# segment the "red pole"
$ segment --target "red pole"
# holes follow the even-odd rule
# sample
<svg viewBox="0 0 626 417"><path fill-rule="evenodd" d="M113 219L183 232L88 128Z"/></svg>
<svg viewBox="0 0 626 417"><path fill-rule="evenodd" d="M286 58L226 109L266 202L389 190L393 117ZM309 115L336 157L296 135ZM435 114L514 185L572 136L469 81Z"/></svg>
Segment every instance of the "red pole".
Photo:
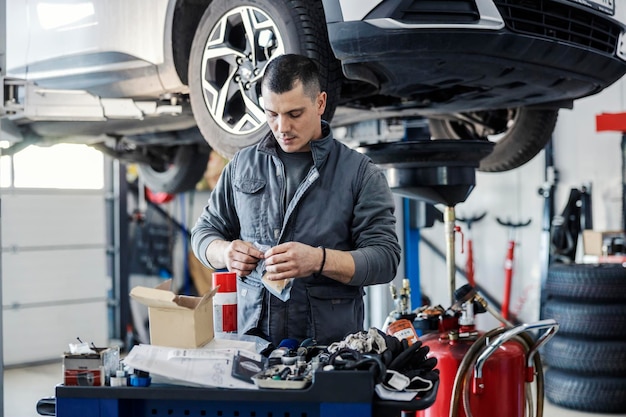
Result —
<svg viewBox="0 0 626 417"><path fill-rule="evenodd" d="M473 249L473 243L471 237L467 242L467 250L466 269L466 273L469 284L473 287L475 287L474 272Z"/></svg>
<svg viewBox="0 0 626 417"><path fill-rule="evenodd" d="M473 240L472 236L471 227L473 223L481 220L485 217L487 213L485 212L477 216L465 218L457 217L458 220L467 224L467 253L465 269L466 277L469 283L472 287L476 286L474 277L475 273L474 265L473 252Z"/></svg>
<svg viewBox="0 0 626 417"><path fill-rule="evenodd" d="M501 313L503 317L508 320L509 318L509 307L510 301L513 271L514 256L515 240L511 239L508 244L508 248L505 263L505 277L504 294L502 304L502 309Z"/></svg>

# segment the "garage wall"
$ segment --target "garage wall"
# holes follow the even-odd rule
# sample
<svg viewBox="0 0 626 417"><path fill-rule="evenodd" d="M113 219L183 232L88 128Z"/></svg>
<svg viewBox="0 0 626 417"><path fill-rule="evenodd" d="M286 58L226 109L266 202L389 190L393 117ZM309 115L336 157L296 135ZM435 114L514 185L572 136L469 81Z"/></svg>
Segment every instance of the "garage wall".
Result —
<svg viewBox="0 0 626 417"><path fill-rule="evenodd" d="M477 173L476 186L466 201L456 206L457 217L471 217L486 211L488 216L471 226L474 243L475 280L497 300L501 302L504 289L504 265L509 231L496 222L496 217L514 222L532 220L530 225L517 230L511 308L522 321L533 321L539 319L539 304L541 268L540 258L545 249L541 243L543 199L538 192L544 181L544 156L543 151L525 166L507 173ZM625 98L626 81L621 80L596 96L578 100L573 109L561 109L553 139L555 154L555 164L560 173L555 200L555 214L560 214L565 207L571 188L591 187L594 230L613 230L621 228L621 133L596 132L595 116L603 112L616 113L626 111ZM424 292L430 296L433 303L448 307L449 301L445 263L422 243L420 247L420 267ZM434 228L422 230L422 236L445 251L445 238L442 224L438 223ZM496 326L497 322L485 314L480 316L478 324L485 330ZM456 262L462 269L465 264L465 254L461 252L460 236L457 240ZM467 282L457 273L457 287ZM583 248L580 241L577 250Z"/></svg>
<svg viewBox="0 0 626 417"><path fill-rule="evenodd" d="M104 347L108 343L107 292L109 285L106 264L105 210L103 190L69 190L16 189L2 191L2 280L4 364L11 365L58 359L79 336L84 341Z"/></svg>

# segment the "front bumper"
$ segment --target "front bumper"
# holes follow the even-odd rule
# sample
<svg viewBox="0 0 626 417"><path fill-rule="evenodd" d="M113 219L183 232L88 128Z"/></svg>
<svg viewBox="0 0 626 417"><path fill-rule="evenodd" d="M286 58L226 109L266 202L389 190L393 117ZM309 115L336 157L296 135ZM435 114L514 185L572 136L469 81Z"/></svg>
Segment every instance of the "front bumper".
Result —
<svg viewBox="0 0 626 417"><path fill-rule="evenodd" d="M535 5L530 14L515 0L495 0L504 25L499 25L492 15L474 21L484 23L473 25L469 22L414 24L391 25L389 20L365 16L363 20L332 21L335 15L327 16L330 42L336 56L341 62L347 79L363 81L375 86L379 94L404 98L435 113L440 112L480 110L538 104L570 102L575 99L597 93L617 80L626 72L626 63L618 55L623 30L622 26L602 13L566 2L539 0L523 3Z"/></svg>

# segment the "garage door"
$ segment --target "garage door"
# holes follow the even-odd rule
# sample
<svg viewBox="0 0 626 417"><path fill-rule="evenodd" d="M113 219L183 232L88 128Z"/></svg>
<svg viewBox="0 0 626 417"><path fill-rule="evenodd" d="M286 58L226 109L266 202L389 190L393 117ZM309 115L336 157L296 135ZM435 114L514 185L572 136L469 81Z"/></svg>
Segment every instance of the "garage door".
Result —
<svg viewBox="0 0 626 417"><path fill-rule="evenodd" d="M107 340L107 296L108 283L106 262L105 208L103 191L87 190L17 190L2 194L2 270L4 361L6 365L43 361L60 357L77 337L100 346L105 345Z"/></svg>

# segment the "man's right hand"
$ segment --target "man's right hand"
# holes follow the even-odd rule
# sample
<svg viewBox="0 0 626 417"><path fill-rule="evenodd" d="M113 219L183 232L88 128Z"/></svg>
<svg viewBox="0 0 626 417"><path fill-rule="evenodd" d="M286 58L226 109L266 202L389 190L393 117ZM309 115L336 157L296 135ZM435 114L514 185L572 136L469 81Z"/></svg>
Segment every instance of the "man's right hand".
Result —
<svg viewBox="0 0 626 417"><path fill-rule="evenodd" d="M264 257L263 253L254 247L253 243L240 240L235 240L231 242L225 241L219 241L217 240L212 242L207 250L207 256L209 252L214 256L218 256L222 258L220 263L223 263L230 272L235 272L238 276L243 277L248 276L256 267L260 259Z"/></svg>

